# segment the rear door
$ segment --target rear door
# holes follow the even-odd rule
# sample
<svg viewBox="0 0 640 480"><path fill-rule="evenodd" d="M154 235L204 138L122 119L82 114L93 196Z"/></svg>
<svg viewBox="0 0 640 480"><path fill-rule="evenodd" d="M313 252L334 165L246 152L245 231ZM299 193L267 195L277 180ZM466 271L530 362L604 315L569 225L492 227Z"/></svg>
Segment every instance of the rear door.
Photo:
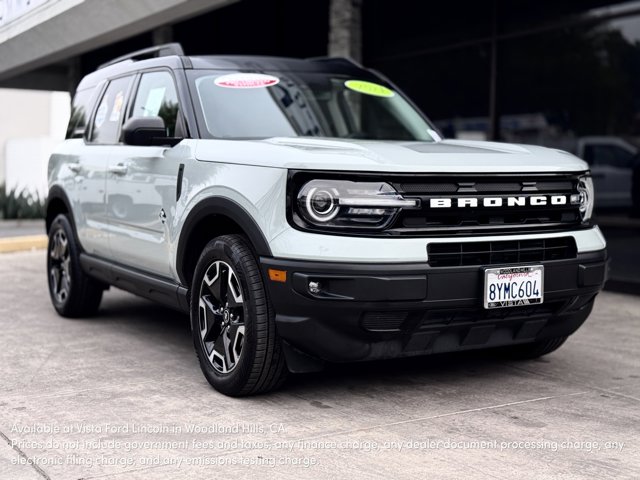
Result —
<svg viewBox="0 0 640 480"><path fill-rule="evenodd" d="M106 206L106 183L108 162L119 135L123 105L132 81L132 76L112 79L103 90L93 117L90 128L85 136L85 145L78 157L77 165L71 165L76 174L74 179L77 203L74 208L77 229L81 243L87 252L98 256L109 257L108 224Z"/></svg>
<svg viewBox="0 0 640 480"><path fill-rule="evenodd" d="M133 146L120 143L112 152L107 180L107 205L109 224L109 240L112 257L123 264L165 277L170 277L169 245L167 221L175 209L178 171L180 164L174 149L163 146ZM176 86L172 73L168 70L158 70L141 73L126 117L158 116L163 118L170 137L183 137L183 129Z"/></svg>
<svg viewBox="0 0 640 480"><path fill-rule="evenodd" d="M83 193L89 170L92 166L91 157L86 146L85 137L90 127L91 115L96 102L105 85L101 83L100 85L77 91L73 99L70 118L66 135L66 143L72 147L64 154L53 154L62 158L68 173L63 174L64 190L72 206L72 212L82 244L86 250L91 251L93 247L89 239L89 245L85 241L86 229L85 225L87 217L93 214L80 200L80 193ZM48 167L52 169L52 161ZM61 176L56 173L57 178Z"/></svg>

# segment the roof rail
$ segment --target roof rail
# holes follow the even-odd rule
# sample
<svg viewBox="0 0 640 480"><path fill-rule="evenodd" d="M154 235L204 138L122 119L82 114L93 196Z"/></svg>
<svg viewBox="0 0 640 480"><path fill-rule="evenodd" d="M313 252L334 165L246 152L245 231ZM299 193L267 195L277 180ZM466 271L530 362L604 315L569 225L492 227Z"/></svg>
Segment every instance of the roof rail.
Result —
<svg viewBox="0 0 640 480"><path fill-rule="evenodd" d="M169 44L160 45L136 51L116 58L99 66L98 69L100 69L128 60L133 60L131 61L175 55L183 57L184 53L182 46L178 43L167 43Z"/></svg>

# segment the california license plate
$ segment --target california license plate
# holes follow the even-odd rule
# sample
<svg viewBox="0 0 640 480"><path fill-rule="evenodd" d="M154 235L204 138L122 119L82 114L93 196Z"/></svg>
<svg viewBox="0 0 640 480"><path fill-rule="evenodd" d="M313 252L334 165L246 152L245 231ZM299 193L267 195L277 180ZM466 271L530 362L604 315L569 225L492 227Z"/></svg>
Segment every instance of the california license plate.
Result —
<svg viewBox="0 0 640 480"><path fill-rule="evenodd" d="M543 303L544 266L515 266L513 267L491 268L485 270L484 308L488 309L510 307Z"/></svg>

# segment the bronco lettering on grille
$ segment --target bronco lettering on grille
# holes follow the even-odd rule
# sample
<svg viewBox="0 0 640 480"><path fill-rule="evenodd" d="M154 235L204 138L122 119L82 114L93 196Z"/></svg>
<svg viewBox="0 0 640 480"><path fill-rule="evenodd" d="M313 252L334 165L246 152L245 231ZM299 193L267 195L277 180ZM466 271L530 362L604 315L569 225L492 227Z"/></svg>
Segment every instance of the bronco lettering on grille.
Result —
<svg viewBox="0 0 640 480"><path fill-rule="evenodd" d="M553 195L551 196L541 195L535 196L519 196L478 198L474 197L450 198L433 198L429 200L429 208L463 208L467 207L476 208L479 206L486 207L512 207L535 206L548 206L546 205L561 206L569 204L569 197L566 195Z"/></svg>

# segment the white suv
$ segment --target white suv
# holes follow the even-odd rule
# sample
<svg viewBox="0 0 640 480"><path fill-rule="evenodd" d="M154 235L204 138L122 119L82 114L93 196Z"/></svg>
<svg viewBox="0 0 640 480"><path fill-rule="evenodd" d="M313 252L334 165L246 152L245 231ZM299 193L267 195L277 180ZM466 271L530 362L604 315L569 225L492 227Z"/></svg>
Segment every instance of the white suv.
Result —
<svg viewBox="0 0 640 480"><path fill-rule="evenodd" d="M491 347L525 358L552 352L586 320L607 276L606 243L599 229L590 222L594 198L587 164L565 152L530 146L443 140L422 113L388 80L345 59L292 59L263 57L185 56L177 44L144 50L113 61L83 79L76 93L67 139L50 158L47 227L49 235L48 275L52 304L63 316L85 316L97 312L104 288L113 285L190 314L195 347L204 375L217 390L236 397L277 388L287 373L319 370L325 362L357 361Z"/></svg>

